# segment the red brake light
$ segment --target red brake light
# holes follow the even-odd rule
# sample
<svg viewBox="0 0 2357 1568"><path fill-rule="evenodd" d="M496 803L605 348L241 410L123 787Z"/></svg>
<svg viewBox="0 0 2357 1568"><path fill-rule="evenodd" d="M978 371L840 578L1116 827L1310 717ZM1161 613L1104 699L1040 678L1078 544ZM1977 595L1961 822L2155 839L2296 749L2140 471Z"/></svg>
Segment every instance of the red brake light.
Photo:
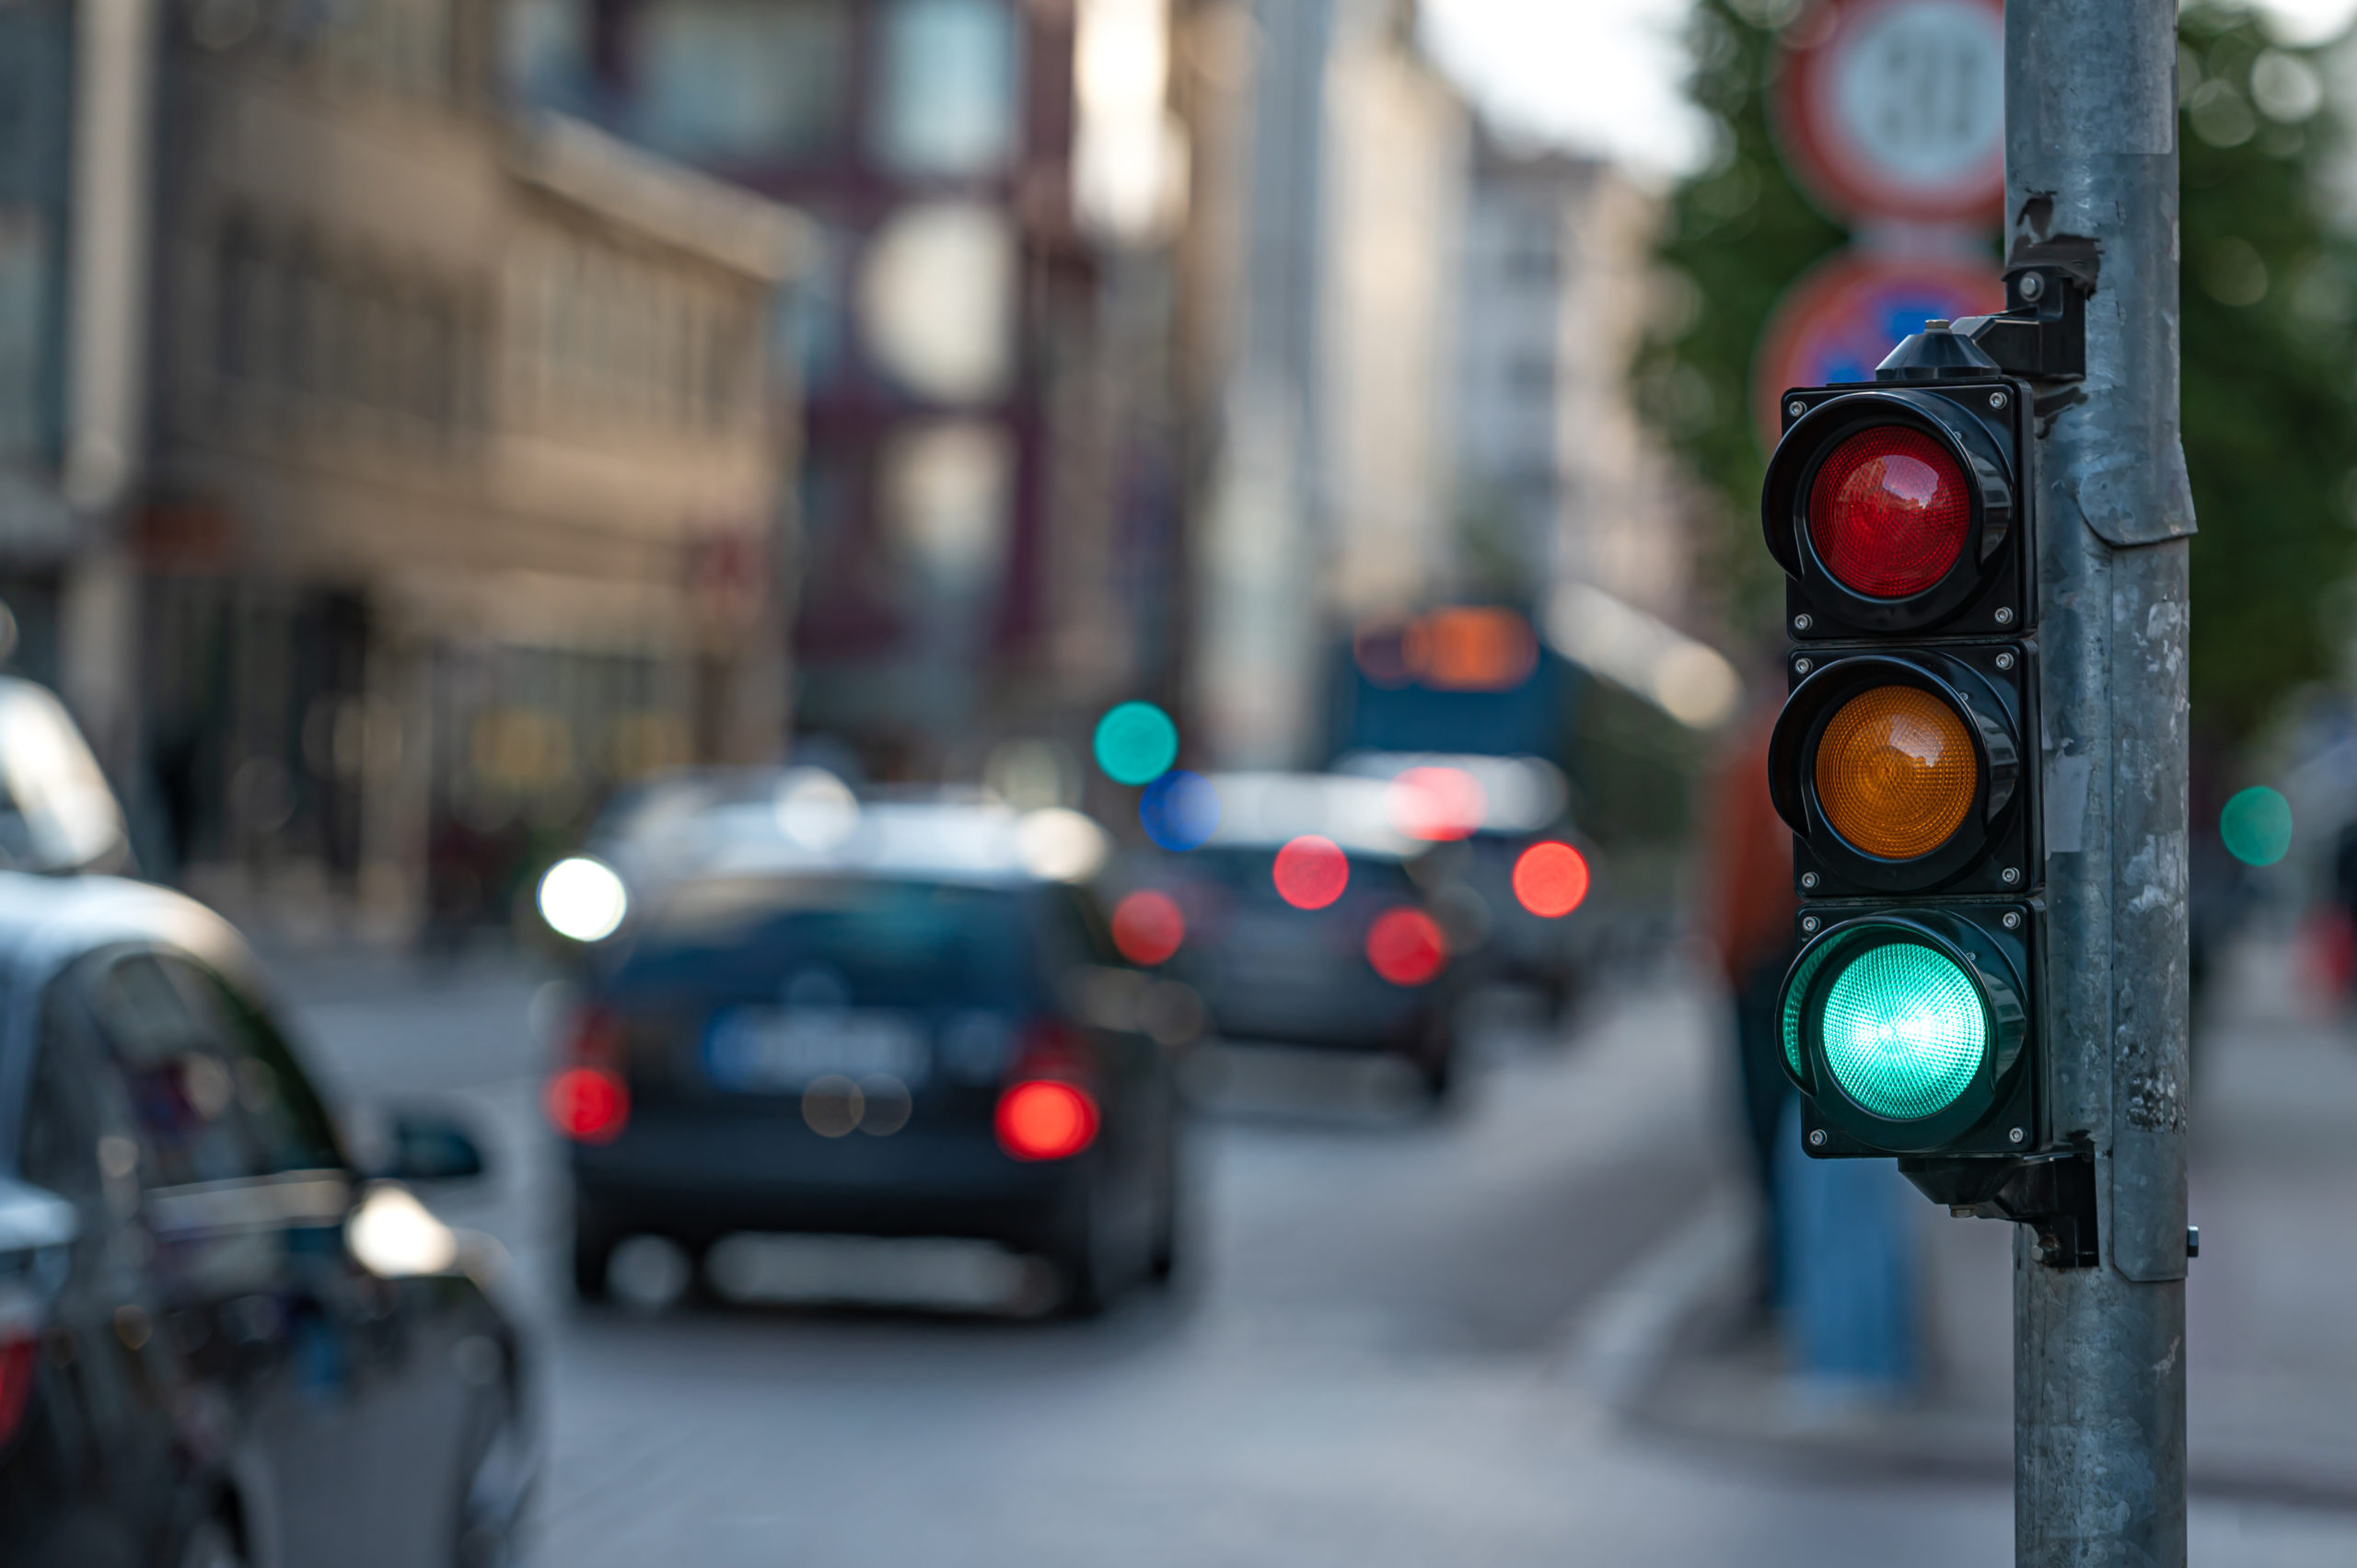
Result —
<svg viewBox="0 0 2357 1568"><path fill-rule="evenodd" d="M35 1341L29 1334L0 1342L0 1443L14 1435L28 1408L37 1371Z"/></svg>
<svg viewBox="0 0 2357 1568"><path fill-rule="evenodd" d="M993 1125L999 1144L1007 1154L1019 1160L1042 1161L1067 1158L1085 1151L1095 1141L1099 1126L1099 1113L1094 1098L1079 1086L1059 1080L1031 1079L1011 1086L1000 1096Z"/></svg>
<svg viewBox="0 0 2357 1568"><path fill-rule="evenodd" d="M544 1109L551 1121L563 1135L579 1142L609 1143L621 1134L630 1116L630 1096L621 1075L607 1068L582 1066L563 1070L551 1080L544 1094Z"/></svg>
<svg viewBox="0 0 2357 1568"><path fill-rule="evenodd" d="M1418 909L1394 908L1377 918L1367 935L1365 949L1369 963L1384 980L1399 986L1420 985L1434 978L1445 965L1446 955L1446 940L1435 921Z"/></svg>
<svg viewBox="0 0 2357 1568"><path fill-rule="evenodd" d="M1271 876L1277 892L1287 904L1301 910L1325 909L1341 898L1347 886L1351 870L1346 854L1332 840L1318 835L1303 835L1287 842L1276 854Z"/></svg>
<svg viewBox="0 0 2357 1568"><path fill-rule="evenodd" d="M1569 914L1583 902L1590 888L1591 871L1584 856L1572 845L1549 840L1530 846L1516 859L1511 881L1517 900L1530 913L1555 919Z"/></svg>
<svg viewBox="0 0 2357 1568"><path fill-rule="evenodd" d="M1146 968L1159 965L1174 955L1185 940L1185 918L1176 902L1167 894L1147 889L1130 893L1117 903L1111 918L1111 934L1117 948L1130 961Z"/></svg>
<svg viewBox="0 0 2357 1568"><path fill-rule="evenodd" d="M1929 436L1907 426L1885 425L1867 429L1842 441L1824 459L1812 484L1807 517L1810 540L1825 566L1839 582L1858 594L1883 598L1901 598L1924 591L1947 575L1962 554L1971 516L1966 476L1954 455Z"/></svg>

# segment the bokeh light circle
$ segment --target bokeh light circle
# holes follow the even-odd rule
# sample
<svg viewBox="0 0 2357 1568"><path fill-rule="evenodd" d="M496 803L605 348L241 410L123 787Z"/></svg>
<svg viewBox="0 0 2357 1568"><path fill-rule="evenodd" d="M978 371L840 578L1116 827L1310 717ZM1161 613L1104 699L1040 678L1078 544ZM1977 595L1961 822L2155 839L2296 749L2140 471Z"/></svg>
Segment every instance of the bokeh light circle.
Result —
<svg viewBox="0 0 2357 1568"><path fill-rule="evenodd" d="M617 872L598 860L577 855L557 862L541 878L537 890L537 904L543 919L556 934L582 943L597 942L613 934L621 926L629 907L626 888Z"/></svg>
<svg viewBox="0 0 2357 1568"><path fill-rule="evenodd" d="M1560 842L1550 841L1530 845L1516 860L1511 879L1516 899L1528 912L1546 918L1562 918L1578 908L1588 894L1592 876L1587 862L1575 847Z"/></svg>
<svg viewBox="0 0 2357 1568"><path fill-rule="evenodd" d="M1185 939L1185 917L1176 902L1167 894L1151 889L1130 892L1116 904L1111 919L1111 935L1117 949L1131 962L1146 968L1160 965L1176 953Z"/></svg>
<svg viewBox="0 0 2357 1568"><path fill-rule="evenodd" d="M1392 781L1387 792L1386 807L1393 826L1406 836L1423 841L1449 842L1465 839L1480 830L1486 819L1488 803L1481 784L1465 769L1428 765L1405 769Z"/></svg>
<svg viewBox="0 0 2357 1568"><path fill-rule="evenodd" d="M629 1118L630 1101L626 1083L616 1074L605 1068L583 1066L561 1071L549 1083L544 1093L543 1108L551 1122L567 1138L584 1142L607 1143L619 1136Z"/></svg>
<svg viewBox="0 0 2357 1568"><path fill-rule="evenodd" d="M1067 1158L1085 1151L1096 1139L1100 1117L1094 1099L1078 1086L1054 1079L1037 1079L1011 1086L1001 1098L996 1109L994 1130L1002 1148L1012 1156L1028 1162Z"/></svg>
<svg viewBox="0 0 2357 1568"><path fill-rule="evenodd" d="M2220 815L2220 832L2225 849L2237 860L2258 867L2281 862L2290 849L2293 826L2289 802L2280 792L2266 786L2256 786L2240 791L2227 800Z"/></svg>
<svg viewBox="0 0 2357 1568"><path fill-rule="evenodd" d="M1161 849L1177 852L1190 851L1208 840L1219 822L1220 809L1216 791L1207 779L1187 770L1164 772L1144 788L1139 805L1140 822L1149 839Z"/></svg>
<svg viewBox="0 0 2357 1568"><path fill-rule="evenodd" d="M1304 911L1329 907L1342 896L1349 879L1349 862L1343 851L1330 839L1313 834L1295 837L1276 853L1271 877L1278 894L1286 903Z"/></svg>
<svg viewBox="0 0 2357 1568"><path fill-rule="evenodd" d="M1397 986L1413 986L1428 982L1439 973L1446 960L1446 940L1437 923L1421 910L1402 907L1387 911L1375 921L1365 940L1367 960L1380 977Z"/></svg>
<svg viewBox="0 0 2357 1568"><path fill-rule="evenodd" d="M1093 751L1101 770L1117 783L1142 786L1169 772L1177 758L1179 740L1175 724L1161 709L1151 703L1132 701L1116 705L1101 717L1094 732Z"/></svg>

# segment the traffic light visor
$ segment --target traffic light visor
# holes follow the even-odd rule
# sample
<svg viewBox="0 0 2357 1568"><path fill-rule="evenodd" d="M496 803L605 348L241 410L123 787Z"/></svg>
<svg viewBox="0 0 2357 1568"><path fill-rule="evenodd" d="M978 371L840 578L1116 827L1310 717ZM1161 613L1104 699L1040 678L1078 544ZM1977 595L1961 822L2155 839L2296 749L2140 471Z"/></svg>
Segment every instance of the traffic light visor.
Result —
<svg viewBox="0 0 2357 1568"><path fill-rule="evenodd" d="M1818 739L1813 767L1818 805L1830 826L1850 844L1867 854L1893 860L1917 859L1947 842L1967 819L1978 790L1979 770L1974 746L1962 717L1943 699L1920 688L1892 684L1874 687L1851 699L1832 714Z"/></svg>
<svg viewBox="0 0 2357 1568"><path fill-rule="evenodd" d="M1905 425L1870 426L1840 442L1821 462L1811 488L1806 521L1810 541L1825 568L1843 587L1872 598L1898 600L1924 591L1940 583L1957 564L1967 543L1972 515L1966 475L1955 456L1927 434Z"/></svg>
<svg viewBox="0 0 2357 1568"><path fill-rule="evenodd" d="M1863 1109L1891 1121L1911 1121L1932 1116L1954 1104L1974 1083L1989 1047L1988 1021L1978 987L1962 967L1933 947L1906 941L1865 947L1839 970L1825 991L1820 1024L1825 1063L1844 1092Z"/></svg>

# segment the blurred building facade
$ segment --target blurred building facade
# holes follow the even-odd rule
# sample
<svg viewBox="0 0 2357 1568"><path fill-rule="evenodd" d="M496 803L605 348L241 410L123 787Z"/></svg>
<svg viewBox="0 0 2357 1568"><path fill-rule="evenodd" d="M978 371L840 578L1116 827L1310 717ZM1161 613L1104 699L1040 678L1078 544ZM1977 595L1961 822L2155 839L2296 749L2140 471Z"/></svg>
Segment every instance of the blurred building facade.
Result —
<svg viewBox="0 0 2357 1568"><path fill-rule="evenodd" d="M1207 437L1194 542L1196 618L1189 699L1215 760L1237 765L1296 765L1315 759L1329 646L1362 620L1407 612L1448 586L1454 571L1451 386L1469 116L1459 96L1419 51L1414 6L1400 0L1213 0L1189 12L1190 112L1198 128L1194 209L1202 226L1189 254L1194 412Z"/></svg>
<svg viewBox="0 0 2357 1568"><path fill-rule="evenodd" d="M1457 501L1469 572L1518 574L1539 592L1566 580L1584 583L1661 618L1689 619L1693 554L1668 455L1637 414L1630 373L1643 333L1662 308L1649 254L1662 214L1659 203L1605 161L1550 151L1515 151L1483 134L1474 145L1461 268L1461 307L1455 400Z"/></svg>
<svg viewBox="0 0 2357 1568"><path fill-rule="evenodd" d="M784 497L794 463L792 388L772 382L762 349L778 291L809 241L794 215L558 119L512 120L494 97L495 11L469 0L384 0L325 13L239 0L164 9L98 0L66 41L78 59L71 290L44 306L65 319L64 416L52 447L73 523L65 545L44 562L17 548L16 605L54 604L56 676L134 798L149 856L224 901L308 891L395 920L495 912L537 837L562 834L611 784L663 765L776 756L786 726L785 608L772 581L791 543ZM119 382L121 410L87 406Z"/></svg>
<svg viewBox="0 0 2357 1568"><path fill-rule="evenodd" d="M811 214L823 236L818 269L777 350L801 366L807 416L797 640L800 726L846 739L879 774L958 772L996 738L1053 728L1090 704L1144 682L1171 659L1167 584L1178 533L1163 398L1169 311L1155 255L1175 223L1184 157L1164 109L1170 17L1164 0L517 0L511 59L518 91Z"/></svg>

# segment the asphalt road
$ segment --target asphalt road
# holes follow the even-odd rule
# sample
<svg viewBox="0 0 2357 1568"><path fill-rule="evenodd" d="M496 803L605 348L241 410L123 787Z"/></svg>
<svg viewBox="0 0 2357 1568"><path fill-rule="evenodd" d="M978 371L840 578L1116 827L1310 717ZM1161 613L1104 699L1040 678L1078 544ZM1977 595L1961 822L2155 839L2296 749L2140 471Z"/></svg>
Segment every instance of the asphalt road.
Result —
<svg viewBox="0 0 2357 1568"><path fill-rule="evenodd" d="M1677 965L1595 1005L1562 1036L1501 1013L1478 1029L1480 1068L1451 1114L1424 1116L1383 1077L1325 1060L1246 1054L1214 1061L1198 1083L1209 1106L1191 1130L1192 1242L1179 1287L1079 1326L1025 1317L1026 1278L997 1260L920 1249L765 1249L739 1261L766 1299L717 1307L662 1306L662 1258L636 1259L642 1305L581 1312L560 1285L554 1147L534 1120L536 977L514 961L481 960L441 971L318 958L276 966L328 1081L348 1099L460 1104L486 1131L496 1169L472 1190L427 1194L447 1219L496 1235L514 1257L507 1285L539 1332L551 1438L533 1562L573 1568L657 1563L1187 1568L1213 1564L1981 1564L2007 1560L2012 1501L2003 1490L1796 1475L1767 1459L1666 1447L1634 1435L1609 1411L1613 1353L1643 1344L1649 1296L1699 1243L1730 1232L1731 1148L1711 992ZM2347 1540L2345 1523L2284 1510L2196 1505L2196 1555L2242 1564L2323 1561Z"/></svg>

